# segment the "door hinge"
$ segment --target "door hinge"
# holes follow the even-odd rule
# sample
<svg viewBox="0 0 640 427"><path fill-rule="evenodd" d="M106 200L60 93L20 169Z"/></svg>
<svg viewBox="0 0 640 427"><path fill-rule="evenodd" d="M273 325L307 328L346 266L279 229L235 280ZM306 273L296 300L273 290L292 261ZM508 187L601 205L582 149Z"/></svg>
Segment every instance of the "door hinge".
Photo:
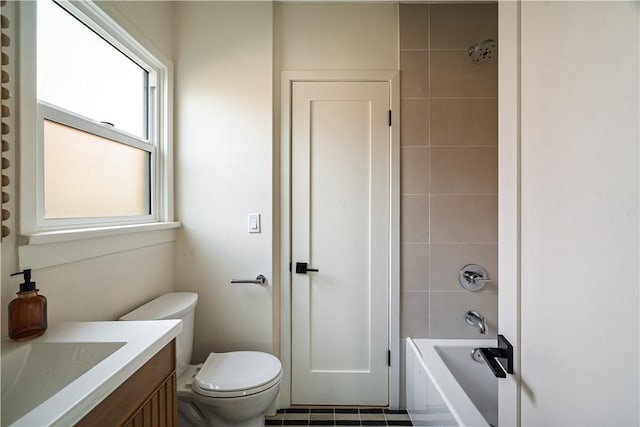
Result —
<svg viewBox="0 0 640 427"><path fill-rule="evenodd" d="M390 368L391 364L391 352L389 349L387 352L387 364Z"/></svg>
<svg viewBox="0 0 640 427"><path fill-rule="evenodd" d="M289 272L293 271L292 270L292 264L290 261L289 266Z"/></svg>
<svg viewBox="0 0 640 427"><path fill-rule="evenodd" d="M392 112L393 111L389 110L388 115L388 126L391 126L392 124Z"/></svg>

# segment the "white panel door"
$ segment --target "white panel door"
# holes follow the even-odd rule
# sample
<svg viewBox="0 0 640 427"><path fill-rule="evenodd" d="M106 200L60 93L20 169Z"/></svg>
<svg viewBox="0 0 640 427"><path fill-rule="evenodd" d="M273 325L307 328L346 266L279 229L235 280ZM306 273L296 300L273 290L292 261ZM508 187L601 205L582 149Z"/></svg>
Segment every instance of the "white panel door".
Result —
<svg viewBox="0 0 640 427"><path fill-rule="evenodd" d="M291 133L292 177L292 231L292 404L371 405L388 405L388 368L387 363L388 333L390 172L390 135L388 121L390 91L388 82L294 82L292 89ZM296 263L306 263L318 272L296 273Z"/></svg>
<svg viewBox="0 0 640 427"><path fill-rule="evenodd" d="M640 2L540 2L530 1L521 4L521 328L520 336L521 424L525 426L639 426L640 374L639 260L640 150L639 118L640 114Z"/></svg>

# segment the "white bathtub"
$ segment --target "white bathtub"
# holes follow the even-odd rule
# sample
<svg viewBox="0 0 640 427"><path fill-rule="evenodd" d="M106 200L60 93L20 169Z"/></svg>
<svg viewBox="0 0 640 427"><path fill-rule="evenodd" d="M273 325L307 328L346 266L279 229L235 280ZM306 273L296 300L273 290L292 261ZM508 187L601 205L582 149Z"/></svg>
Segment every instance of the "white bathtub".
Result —
<svg viewBox="0 0 640 427"><path fill-rule="evenodd" d="M477 362L471 358L472 349L479 347L496 347L496 339L482 340L439 340L406 338L406 397L407 409L415 426L460 426L469 427L498 425L498 384L497 379L484 362Z"/></svg>

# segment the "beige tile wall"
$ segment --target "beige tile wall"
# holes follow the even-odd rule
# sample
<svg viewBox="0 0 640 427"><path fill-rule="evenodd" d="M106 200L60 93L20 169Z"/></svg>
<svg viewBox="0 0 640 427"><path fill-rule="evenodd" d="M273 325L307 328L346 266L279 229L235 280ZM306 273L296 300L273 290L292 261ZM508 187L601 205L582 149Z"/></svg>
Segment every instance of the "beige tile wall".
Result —
<svg viewBox="0 0 640 427"><path fill-rule="evenodd" d="M400 31L402 174L402 192L401 335L421 338L480 338L478 331L464 322L464 313L472 308L486 316L491 336L495 336L497 322L497 60L482 64L474 64L466 54L467 48L486 39L497 39L497 6L493 4L400 4ZM465 290L458 284L458 273L461 267L470 263L477 263L485 267L493 281L476 294Z"/></svg>

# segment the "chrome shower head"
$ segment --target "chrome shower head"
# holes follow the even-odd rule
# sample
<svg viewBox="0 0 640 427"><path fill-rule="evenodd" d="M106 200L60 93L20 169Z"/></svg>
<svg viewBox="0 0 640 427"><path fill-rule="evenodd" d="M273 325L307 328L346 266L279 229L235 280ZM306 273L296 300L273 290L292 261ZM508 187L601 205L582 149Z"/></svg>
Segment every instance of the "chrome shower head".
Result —
<svg viewBox="0 0 640 427"><path fill-rule="evenodd" d="M495 40L487 39L467 49L467 53L471 58L473 62L477 64L490 61L494 56L497 44Z"/></svg>

